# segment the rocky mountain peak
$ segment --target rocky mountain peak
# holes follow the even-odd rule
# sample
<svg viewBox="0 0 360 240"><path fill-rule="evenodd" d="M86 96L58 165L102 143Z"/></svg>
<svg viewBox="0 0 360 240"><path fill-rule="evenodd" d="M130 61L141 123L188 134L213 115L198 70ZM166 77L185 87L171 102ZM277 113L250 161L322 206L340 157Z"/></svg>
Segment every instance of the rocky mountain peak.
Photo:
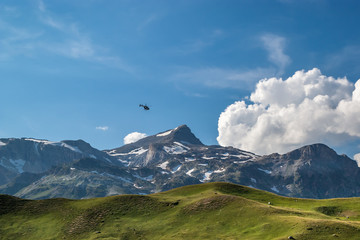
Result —
<svg viewBox="0 0 360 240"><path fill-rule="evenodd" d="M165 141L174 142L174 141L187 143L197 145L203 145L201 141L191 132L190 128L186 125L182 125L176 128L156 135L156 136L160 137L159 136L165 137L164 138Z"/></svg>
<svg viewBox="0 0 360 240"><path fill-rule="evenodd" d="M178 142L189 145L203 145L201 141L191 132L190 128L186 125L181 125L181 126L153 135L143 138L133 143L127 144L118 148L110 150L106 150L106 152L111 153L127 153L135 149L141 148L148 149L151 144L155 144L166 145L173 144L174 142Z"/></svg>
<svg viewBox="0 0 360 240"><path fill-rule="evenodd" d="M308 145L292 151L286 154L286 156L295 159L333 159L338 157L338 154L332 149L326 145L324 144L318 143L316 144Z"/></svg>

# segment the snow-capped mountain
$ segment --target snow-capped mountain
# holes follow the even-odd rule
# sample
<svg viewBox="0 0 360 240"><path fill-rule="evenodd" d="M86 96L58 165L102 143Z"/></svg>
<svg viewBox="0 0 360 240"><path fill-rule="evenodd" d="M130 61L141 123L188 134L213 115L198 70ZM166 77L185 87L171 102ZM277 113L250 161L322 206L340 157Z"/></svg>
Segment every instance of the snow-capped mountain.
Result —
<svg viewBox="0 0 360 240"><path fill-rule="evenodd" d="M53 167L68 163L80 158L89 157L94 158L100 161L108 161L120 165L120 163L107 154L92 147L87 143L81 140L73 141L68 140L68 141L55 142L30 138L2 138L0 141L0 184L5 184L18 175L24 172L33 173L42 173Z"/></svg>
<svg viewBox="0 0 360 240"><path fill-rule="evenodd" d="M25 149L31 152L31 156L38 156L34 148L41 149L49 146L56 147L63 146L61 151L69 153L73 158L61 161L61 166L49 168L56 165L56 161L46 164L45 171L41 173L34 171L30 174L28 162L43 162L38 159L28 160L25 153L19 154L17 158L7 156L8 161L2 161L2 166L6 166L14 172L17 167L23 171L5 185L0 187L0 192L33 199L55 197L81 198L96 197L127 193L144 194L162 191L185 185L217 181L225 181L249 186L288 196L319 198L360 196L360 171L355 161L345 156L336 154L334 150L322 144L316 144L303 147L282 155L278 154L259 156L253 153L230 147L215 146L206 146L196 137L185 124L174 129L144 138L134 143L128 144L118 148L102 151L91 148L85 148L88 144L82 141L65 141L54 144L47 143L32 139L20 139L25 141L42 144L40 148L34 144ZM9 159L25 159L21 167ZM0 150L4 147L9 146L9 141L1 140L2 144ZM47 161L44 155L43 161Z"/></svg>
<svg viewBox="0 0 360 240"><path fill-rule="evenodd" d="M132 167L147 167L154 166L159 163L162 163L164 159L173 156L180 155L189 151L193 147L205 146L201 142L191 131L185 124L174 129L141 139L134 143L128 144L118 148L106 151L110 155L117 158L121 162Z"/></svg>
<svg viewBox="0 0 360 240"><path fill-rule="evenodd" d="M298 196L310 198L321 198L344 197L360 196L360 169L355 161L349 158L345 155L338 155L334 150L323 144L314 144L303 147L282 155L278 154L272 154L267 156L263 156L257 159L256 164L250 167L261 169L266 178L273 185L269 187L276 193L289 196ZM263 189L270 188L260 181L261 185L253 184L257 188Z"/></svg>
<svg viewBox="0 0 360 240"><path fill-rule="evenodd" d="M107 151L108 154L119 159L118 160L128 166L131 171L138 172L143 172L143 168L151 172L152 178L151 183L154 184L155 191L162 191L188 184L193 184L206 182L217 176L223 175L226 170L234 164L239 165L255 159L259 156L252 153L230 147L212 146L204 146L185 124L172 130L170 130L142 139L135 143L129 144L122 147Z"/></svg>

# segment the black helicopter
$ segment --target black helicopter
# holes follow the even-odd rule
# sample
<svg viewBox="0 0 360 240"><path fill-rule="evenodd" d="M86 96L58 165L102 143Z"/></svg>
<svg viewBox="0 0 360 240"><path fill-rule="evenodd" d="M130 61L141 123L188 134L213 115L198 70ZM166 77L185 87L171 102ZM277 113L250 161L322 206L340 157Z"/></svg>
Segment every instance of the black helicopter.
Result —
<svg viewBox="0 0 360 240"><path fill-rule="evenodd" d="M140 104L139 103L139 107L143 107L144 110L150 110L150 107L145 104L146 105Z"/></svg>

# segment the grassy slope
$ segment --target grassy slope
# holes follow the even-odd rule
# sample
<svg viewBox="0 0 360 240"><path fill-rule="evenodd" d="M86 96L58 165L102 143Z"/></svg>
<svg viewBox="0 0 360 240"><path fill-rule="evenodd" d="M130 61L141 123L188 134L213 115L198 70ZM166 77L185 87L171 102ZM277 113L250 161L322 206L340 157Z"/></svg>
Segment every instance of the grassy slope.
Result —
<svg viewBox="0 0 360 240"><path fill-rule="evenodd" d="M53 199L33 201L20 199L0 194L0 233L1 239L151 239L287 239L290 235L297 239L360 239L360 198L320 200L312 200L281 197L267 192L232 184L222 183L207 184L188 186L161 193L146 196L128 195L82 200Z"/></svg>

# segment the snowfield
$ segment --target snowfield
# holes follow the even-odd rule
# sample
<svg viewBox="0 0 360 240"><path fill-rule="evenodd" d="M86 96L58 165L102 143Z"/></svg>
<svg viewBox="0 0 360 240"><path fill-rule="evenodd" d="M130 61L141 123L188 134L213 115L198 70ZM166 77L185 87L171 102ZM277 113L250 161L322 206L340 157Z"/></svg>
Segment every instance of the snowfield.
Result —
<svg viewBox="0 0 360 240"><path fill-rule="evenodd" d="M174 130L170 130L168 131L167 131L163 133L158 134L155 136L160 137L166 136L170 134L172 134L170 133Z"/></svg>

